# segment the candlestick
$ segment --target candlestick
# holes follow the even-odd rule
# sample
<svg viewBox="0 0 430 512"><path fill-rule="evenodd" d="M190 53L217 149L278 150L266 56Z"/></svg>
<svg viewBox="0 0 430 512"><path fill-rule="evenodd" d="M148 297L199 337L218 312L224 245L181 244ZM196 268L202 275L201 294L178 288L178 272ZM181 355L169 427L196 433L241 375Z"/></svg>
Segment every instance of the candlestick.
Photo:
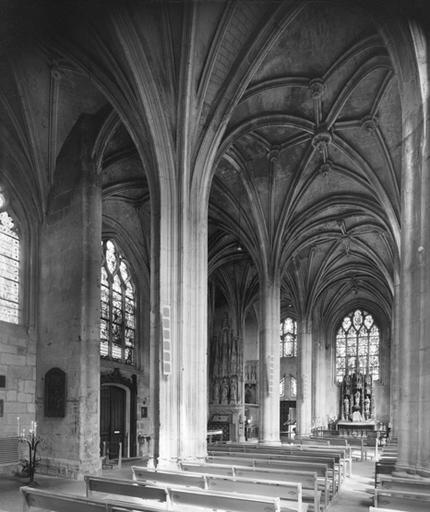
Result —
<svg viewBox="0 0 430 512"><path fill-rule="evenodd" d="M20 434L20 417L17 417L17 436L21 435Z"/></svg>

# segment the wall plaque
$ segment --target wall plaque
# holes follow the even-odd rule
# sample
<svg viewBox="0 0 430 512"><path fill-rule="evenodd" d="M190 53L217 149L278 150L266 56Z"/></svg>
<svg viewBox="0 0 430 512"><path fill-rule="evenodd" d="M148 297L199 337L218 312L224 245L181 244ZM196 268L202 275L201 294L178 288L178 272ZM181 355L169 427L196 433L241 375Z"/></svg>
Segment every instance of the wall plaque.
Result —
<svg viewBox="0 0 430 512"><path fill-rule="evenodd" d="M45 417L65 417L66 388L66 375L64 371L58 368L51 368L45 375L44 413Z"/></svg>
<svg viewBox="0 0 430 512"><path fill-rule="evenodd" d="M6 376L4 375L0 375L0 388L4 388L6 385Z"/></svg>

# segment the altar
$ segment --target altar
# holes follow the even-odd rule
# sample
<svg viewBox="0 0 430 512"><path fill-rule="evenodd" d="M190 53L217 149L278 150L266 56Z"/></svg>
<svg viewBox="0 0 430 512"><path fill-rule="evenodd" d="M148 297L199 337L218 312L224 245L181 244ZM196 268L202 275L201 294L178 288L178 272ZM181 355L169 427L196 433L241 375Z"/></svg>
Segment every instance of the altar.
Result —
<svg viewBox="0 0 430 512"><path fill-rule="evenodd" d="M368 433L376 431L376 422L358 421L338 421L336 424L336 429L339 433L340 436L344 436L367 437Z"/></svg>
<svg viewBox="0 0 430 512"><path fill-rule="evenodd" d="M336 429L341 436L367 437L371 433L376 432L377 426L375 416L375 410L372 375L368 373L362 374L359 368L359 361L357 357L356 364L356 371L351 374L347 371L340 386L339 420L336 423Z"/></svg>

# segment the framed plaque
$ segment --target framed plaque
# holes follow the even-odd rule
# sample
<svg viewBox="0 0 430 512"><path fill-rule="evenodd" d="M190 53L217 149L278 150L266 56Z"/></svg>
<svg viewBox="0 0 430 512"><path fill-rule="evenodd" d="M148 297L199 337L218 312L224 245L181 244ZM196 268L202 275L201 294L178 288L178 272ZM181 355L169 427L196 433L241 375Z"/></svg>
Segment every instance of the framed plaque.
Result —
<svg viewBox="0 0 430 512"><path fill-rule="evenodd" d="M66 375L64 371L58 368L51 368L45 375L44 411L45 417L65 417L66 390Z"/></svg>

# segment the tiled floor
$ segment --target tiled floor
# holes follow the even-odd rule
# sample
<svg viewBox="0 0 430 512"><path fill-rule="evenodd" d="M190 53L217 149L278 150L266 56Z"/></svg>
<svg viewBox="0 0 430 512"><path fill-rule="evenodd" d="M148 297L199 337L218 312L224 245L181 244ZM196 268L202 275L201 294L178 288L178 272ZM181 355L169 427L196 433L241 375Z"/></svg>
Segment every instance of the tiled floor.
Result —
<svg viewBox="0 0 430 512"><path fill-rule="evenodd" d="M368 508L372 501L373 477L374 463L369 461L353 463L353 476L345 480L340 491L328 508L328 512L368 512ZM22 502L19 489L22 485L25 485L25 481L11 477L6 477L0 476L0 512L22 512ZM83 481L73 481L39 475L36 475L36 481L39 488L80 495L85 495L85 486ZM131 471L129 467L124 467L120 470L116 470L104 471L105 476L124 478L131 478Z"/></svg>

